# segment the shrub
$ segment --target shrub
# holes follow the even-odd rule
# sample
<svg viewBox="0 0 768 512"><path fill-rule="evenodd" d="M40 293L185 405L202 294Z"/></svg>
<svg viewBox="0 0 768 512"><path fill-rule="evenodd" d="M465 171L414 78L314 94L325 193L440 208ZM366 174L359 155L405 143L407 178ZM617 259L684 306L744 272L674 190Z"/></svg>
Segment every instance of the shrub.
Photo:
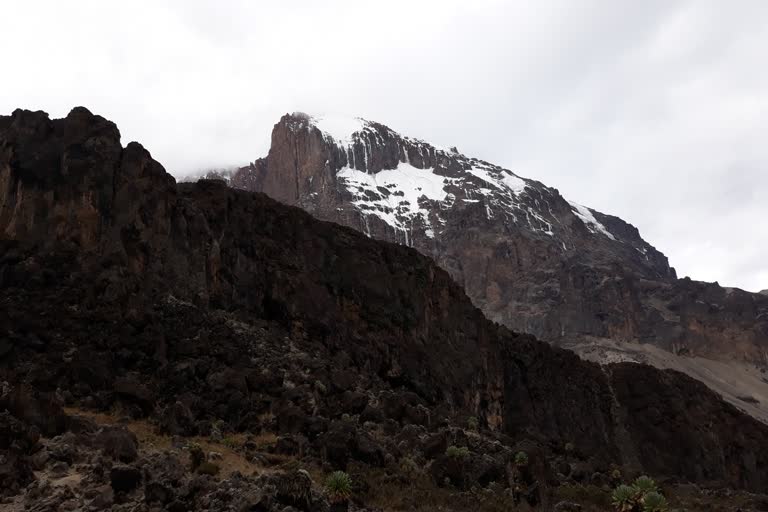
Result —
<svg viewBox="0 0 768 512"><path fill-rule="evenodd" d="M649 493L658 493L658 488L654 480L647 476L644 475L637 478L634 482L634 487L636 487L639 493L643 496Z"/></svg>
<svg viewBox="0 0 768 512"><path fill-rule="evenodd" d="M217 420L212 423L210 432L210 436L213 440L220 441L222 438L225 424L223 420Z"/></svg>
<svg viewBox="0 0 768 512"><path fill-rule="evenodd" d="M516 466L527 466L529 462L528 456L526 452L522 451L520 451L516 453L514 461Z"/></svg>
<svg viewBox="0 0 768 512"><path fill-rule="evenodd" d="M454 445L450 445L446 450L445 454L449 457L456 459L463 460L469 457L470 453L469 449L466 447L458 447Z"/></svg>
<svg viewBox="0 0 768 512"><path fill-rule="evenodd" d="M476 417L469 417L467 420L467 426L469 430L473 431L477 431L479 427L479 423Z"/></svg>
<svg viewBox="0 0 768 512"><path fill-rule="evenodd" d="M631 512L638 503L637 498L637 490L634 486L630 486L622 484L615 488L612 494L611 499L612 504L618 512Z"/></svg>
<svg viewBox="0 0 768 512"><path fill-rule="evenodd" d="M566 443L564 448L567 453L572 453L575 449L575 447L573 443L569 442L567 443Z"/></svg>
<svg viewBox="0 0 768 512"><path fill-rule="evenodd" d="M347 501L351 495L352 491L352 481L349 475L343 471L335 471L329 475L325 483L326 493L330 502L333 503L343 503Z"/></svg>
<svg viewBox="0 0 768 512"><path fill-rule="evenodd" d="M655 491L651 491L644 495L642 499L643 507L643 512L668 512L668 505L666 499L662 495Z"/></svg>
<svg viewBox="0 0 768 512"><path fill-rule="evenodd" d="M409 476L413 476L419 472L419 467L415 460L412 457L406 456L401 459L400 464L400 470L405 474Z"/></svg>
<svg viewBox="0 0 768 512"><path fill-rule="evenodd" d="M196 443L192 443L187 446L190 456L191 466L191 470L194 471L205 461L206 457L204 452L200 445Z"/></svg>

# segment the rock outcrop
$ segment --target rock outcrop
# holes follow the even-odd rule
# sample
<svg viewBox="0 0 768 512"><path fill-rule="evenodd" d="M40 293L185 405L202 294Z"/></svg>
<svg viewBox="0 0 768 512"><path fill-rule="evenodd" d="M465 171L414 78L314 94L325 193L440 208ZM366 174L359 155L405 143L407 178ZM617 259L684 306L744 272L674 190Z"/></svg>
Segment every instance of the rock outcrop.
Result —
<svg viewBox="0 0 768 512"><path fill-rule="evenodd" d="M411 246L430 256L456 280L488 318L553 343L570 345L603 339L654 344L673 353L723 359L735 359L768 366L768 299L762 295L676 277L665 256L641 238L636 228L622 220L565 200L557 190L486 162L401 135L380 124L359 119L340 123L298 114L284 116L274 127L269 155L240 170L230 181L234 187L265 193L284 203L299 206L321 219L350 226L375 238Z"/></svg>
<svg viewBox="0 0 768 512"><path fill-rule="evenodd" d="M472 474L483 484L509 478L505 463L518 443L532 443L546 479L549 462L569 443L590 471L607 472L611 464L691 480L759 490L768 487L768 427L740 413L701 384L681 374L632 364L603 367L487 320L445 271L410 247L374 240L352 229L317 220L299 208L286 206L264 195L235 190L216 180L178 185L139 143L121 146L115 125L78 107L64 119L52 120L44 113L19 110L0 120L0 348L0 381L26 385L82 407L109 409L118 405L134 417L151 416L163 428L184 435L212 432L219 421L236 431L275 431L286 437L279 448L289 453L312 453L338 468L354 460L375 466L406 455L407 446L419 446L420 457L438 458L446 440L428 437L444 435L479 452ZM454 425L474 416L486 438L460 438ZM663 259L648 250L652 257L637 260L637 267L670 275ZM601 216L601 225L618 232L618 222ZM380 425L380 439L364 430L365 425Z"/></svg>

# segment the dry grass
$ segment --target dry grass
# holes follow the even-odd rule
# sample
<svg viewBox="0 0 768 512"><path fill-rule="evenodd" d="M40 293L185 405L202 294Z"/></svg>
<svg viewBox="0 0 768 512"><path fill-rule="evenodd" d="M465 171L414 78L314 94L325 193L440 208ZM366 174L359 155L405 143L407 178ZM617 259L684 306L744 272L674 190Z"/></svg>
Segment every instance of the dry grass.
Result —
<svg viewBox="0 0 768 512"><path fill-rule="evenodd" d="M265 468L248 461L241 452L241 448L249 438L248 434L237 433L226 435L221 442L214 441L207 437L198 436L183 438L186 444L197 443L206 453L215 452L221 455L221 459L212 461L221 467L220 477L226 477L235 472L239 472L245 475L260 474L271 470ZM73 408L64 408L66 414L82 416L89 419L100 425L122 425L136 436L142 449L146 451L174 450L171 436L158 433L156 427L146 420L134 420L120 421L120 414L96 412ZM272 433L265 433L249 437L254 442L260 450L274 444L278 438ZM185 449L179 453L186 463L190 463Z"/></svg>
<svg viewBox="0 0 768 512"><path fill-rule="evenodd" d="M353 465L349 468L354 477L358 475L366 480L369 489L365 496L359 496L369 507L380 508L387 512L411 511L416 512L432 512L442 510L481 510L491 512L506 512L510 510L524 510L519 507L516 508L511 498L500 489L496 492L481 489L476 492L462 492L456 489L436 487L428 475L422 472L409 477L388 475L384 469Z"/></svg>

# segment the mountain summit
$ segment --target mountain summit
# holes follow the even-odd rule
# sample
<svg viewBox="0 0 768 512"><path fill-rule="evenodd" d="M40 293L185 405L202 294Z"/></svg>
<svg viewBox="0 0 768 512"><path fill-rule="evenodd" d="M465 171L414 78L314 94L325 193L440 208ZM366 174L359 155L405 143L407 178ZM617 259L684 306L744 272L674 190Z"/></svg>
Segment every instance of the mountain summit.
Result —
<svg viewBox="0 0 768 512"><path fill-rule="evenodd" d="M642 238L636 228L623 220L565 199L556 189L493 164L398 133L382 124L358 118L344 119L314 117L301 113L285 114L273 128L270 153L232 175L233 187L264 192L280 201L303 208L319 218L347 225L372 237L414 247L446 269L490 319L556 344L570 347L586 357L600 361L637 360L689 371L678 359L666 361L672 354L763 366L768 365L768 297L718 285L677 278L666 257ZM739 392L715 387L742 407L753 408L754 404L738 400ZM752 383L768 398L768 386L756 373ZM667 356L648 351L658 346ZM768 410L751 412L768 418Z"/></svg>

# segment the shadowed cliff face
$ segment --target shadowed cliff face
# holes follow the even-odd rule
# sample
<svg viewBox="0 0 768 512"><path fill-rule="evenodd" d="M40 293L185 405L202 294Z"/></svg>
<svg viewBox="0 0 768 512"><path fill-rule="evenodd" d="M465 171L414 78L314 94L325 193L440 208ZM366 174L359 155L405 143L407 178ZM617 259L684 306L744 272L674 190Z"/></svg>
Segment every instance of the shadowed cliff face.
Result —
<svg viewBox="0 0 768 512"><path fill-rule="evenodd" d="M430 408L440 408L457 417L478 416L484 425L513 439L536 438L545 446L562 446L569 441L603 465L616 462L697 481L719 481L749 488L768 486L768 427L746 417L698 383L682 375L630 364L614 365L606 371L567 352L489 322L446 272L411 248L371 239L351 229L317 220L297 208L285 206L265 196L232 189L217 181L178 185L138 143L121 146L115 125L78 107L62 120L50 120L45 113L21 111L0 119L0 323L4 335L0 353L0 378L15 382L25 375L30 385L49 390L64 388L100 397L108 407L121 377L130 371L157 397L150 405L173 404L185 378L213 401L195 414L214 408L226 421L239 421L265 385L243 351L237 336L181 338L181 333L219 331L225 326L213 313L222 310L249 324L267 322L290 334L290 343L316 355L321 363L305 367L313 380L342 358L347 372L365 377L366 386L412 393ZM228 404L215 404L220 373L244 372L237 396L227 394ZM183 321L158 312L159 304L191 304L202 312ZM305 148L318 161L335 157L317 139ZM268 343L279 352L283 337L273 337ZM194 366L185 360L195 353Z"/></svg>
<svg viewBox="0 0 768 512"><path fill-rule="evenodd" d="M444 267L490 319L554 343L574 342L594 338L653 343L671 352L768 364L768 300L764 296L676 277L665 256L641 238L636 228L619 219L564 200L557 190L488 163L403 136L378 123L359 120L338 125L301 114L285 115L274 127L269 155L240 170L231 180L234 187L264 192L280 201L301 207L319 218L350 226L375 238L412 246Z"/></svg>

